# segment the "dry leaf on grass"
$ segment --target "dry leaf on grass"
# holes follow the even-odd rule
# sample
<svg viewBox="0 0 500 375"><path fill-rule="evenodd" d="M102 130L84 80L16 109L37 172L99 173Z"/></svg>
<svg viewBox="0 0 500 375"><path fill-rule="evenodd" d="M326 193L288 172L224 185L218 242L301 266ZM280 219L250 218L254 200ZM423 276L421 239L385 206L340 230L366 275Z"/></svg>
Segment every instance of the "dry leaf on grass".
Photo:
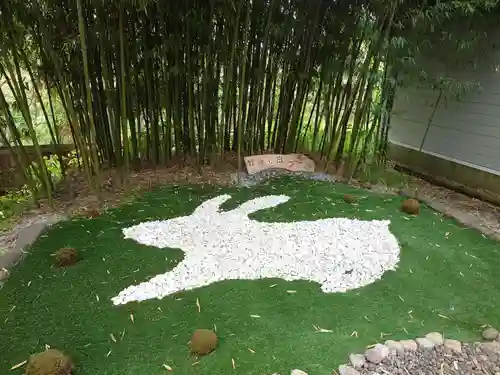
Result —
<svg viewBox="0 0 500 375"><path fill-rule="evenodd" d="M27 363L27 360L24 360L24 361L15 365L10 368L11 371L15 370L23 366Z"/></svg>
<svg viewBox="0 0 500 375"><path fill-rule="evenodd" d="M171 372L172 371L173 371L172 367L166 364L161 365L166 369Z"/></svg>

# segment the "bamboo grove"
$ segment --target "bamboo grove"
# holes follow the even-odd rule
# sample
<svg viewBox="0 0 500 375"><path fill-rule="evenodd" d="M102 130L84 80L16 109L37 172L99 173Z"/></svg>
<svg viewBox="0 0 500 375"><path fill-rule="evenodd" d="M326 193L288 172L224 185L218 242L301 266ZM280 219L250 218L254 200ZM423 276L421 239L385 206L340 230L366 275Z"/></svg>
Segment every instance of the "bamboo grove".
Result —
<svg viewBox="0 0 500 375"><path fill-rule="evenodd" d="M411 48L402 49L402 40L411 41L409 25L425 12L439 8L441 2L386 0L371 1L283 0L32 0L27 1L7 0L0 5L0 81L5 83L0 91L0 139L11 148L31 187L35 190L33 174L50 200L53 186L39 151L33 166L25 150L19 128L12 115L13 107L22 114L23 123L35 148L39 147L27 93L32 91L41 108L52 144L61 143L60 129L68 126L88 181L98 188L100 168L115 167L125 176L128 170L144 163L161 165L176 157L192 156L199 163L216 163L228 153L236 153L240 164L243 155L270 150L278 152L316 151L329 162L347 164L347 174L355 173L363 164L383 160L386 154L389 121L398 75ZM497 3L492 1L474 1L473 9L491 10ZM57 102L64 109L64 121L57 120L53 110ZM14 104L8 102L6 90L14 96ZM461 7L454 4L454 13Z"/></svg>

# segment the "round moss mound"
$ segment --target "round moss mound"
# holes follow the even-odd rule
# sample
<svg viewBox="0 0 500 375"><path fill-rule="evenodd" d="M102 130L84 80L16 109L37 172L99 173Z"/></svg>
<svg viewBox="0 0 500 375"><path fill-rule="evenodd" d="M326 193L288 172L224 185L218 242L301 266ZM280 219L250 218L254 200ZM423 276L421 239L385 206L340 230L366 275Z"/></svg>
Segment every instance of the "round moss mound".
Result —
<svg viewBox="0 0 500 375"><path fill-rule="evenodd" d="M357 198L354 196L349 194L345 194L343 198L346 203L351 204L355 203L357 202Z"/></svg>
<svg viewBox="0 0 500 375"><path fill-rule="evenodd" d="M54 265L57 267L66 267L71 266L78 262L79 258L77 250L73 248L60 248L55 254Z"/></svg>
<svg viewBox="0 0 500 375"><path fill-rule="evenodd" d="M60 351L55 349L49 349L49 350L30 356L26 369L25 375L70 375L72 372L74 367L70 358Z"/></svg>
<svg viewBox="0 0 500 375"><path fill-rule="evenodd" d="M190 346L191 352L198 355L203 355L207 354L211 352L216 348L217 344L217 335L213 331L206 329L200 329L195 331L191 339Z"/></svg>
<svg viewBox="0 0 500 375"><path fill-rule="evenodd" d="M408 199L402 202L401 211L411 215L415 215L419 213L420 209L420 202L414 199Z"/></svg>

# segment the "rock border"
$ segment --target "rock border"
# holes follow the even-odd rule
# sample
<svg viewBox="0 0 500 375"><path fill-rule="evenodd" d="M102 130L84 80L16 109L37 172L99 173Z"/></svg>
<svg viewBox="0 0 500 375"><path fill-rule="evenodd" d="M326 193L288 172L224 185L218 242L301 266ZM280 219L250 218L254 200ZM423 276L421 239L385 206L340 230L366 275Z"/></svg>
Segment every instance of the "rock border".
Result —
<svg viewBox="0 0 500 375"><path fill-rule="evenodd" d="M383 344L378 343L370 347L362 354L351 353L349 356L349 363L338 366L338 375L362 375L358 370L364 369L368 364L379 365L387 358L391 356L404 356L406 353L418 351L427 351L442 346L445 352L452 353L462 353L462 345L467 343L452 339L445 339L441 333L437 332L430 332L424 336L413 339L407 339L398 341L392 340L388 340ZM488 327L481 333L485 341L480 344L488 351L493 344L500 352L500 335L499 331L492 327Z"/></svg>

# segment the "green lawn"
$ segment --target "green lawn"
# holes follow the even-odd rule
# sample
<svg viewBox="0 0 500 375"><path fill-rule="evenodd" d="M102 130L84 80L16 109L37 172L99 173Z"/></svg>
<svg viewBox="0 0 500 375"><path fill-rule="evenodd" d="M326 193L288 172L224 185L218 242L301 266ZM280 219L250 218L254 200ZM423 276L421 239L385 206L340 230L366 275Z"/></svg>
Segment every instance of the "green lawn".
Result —
<svg viewBox="0 0 500 375"><path fill-rule="evenodd" d="M458 339L475 339L483 324L500 325L500 277L500 246L474 230L468 229L426 207L419 216L409 217L399 211L400 198L383 196L346 186L284 178L258 187L245 189L222 189L209 186L168 186L147 194L135 202L110 211L95 219L78 219L60 224L39 239L28 258L16 268L0 293L0 374L7 374L10 367L24 360L30 354L43 350L46 344L71 354L77 365L76 375L152 375L169 373L161 364L169 364L177 374L287 374L295 367L314 375L326 375L346 360L350 351L362 351L365 346L380 341L418 336L436 330ZM315 283L268 279L256 281L226 281L159 300L113 306L110 299L127 286L143 281L174 266L182 257L182 251L149 248L123 238L121 229L149 219L168 218L188 214L203 201L221 193L232 194L231 206L259 195L283 193L292 197L290 201L275 208L255 214L256 219L267 221L287 221L336 217L392 220L391 229L401 244L401 261L396 271L386 273L383 279L366 287L342 294L323 294ZM194 329L215 327L221 343L214 353L198 360L189 353L187 344ZM78 248L84 260L67 270L51 268L52 252L66 246ZM348 205L341 199L346 192L360 197L359 205ZM317 333L314 326L333 331ZM22 368L9 373L22 374ZM198 313L197 298L202 306ZM392 334L381 339L381 333ZM232 358L237 366L232 369ZM286 293L293 288L295 294Z"/></svg>

